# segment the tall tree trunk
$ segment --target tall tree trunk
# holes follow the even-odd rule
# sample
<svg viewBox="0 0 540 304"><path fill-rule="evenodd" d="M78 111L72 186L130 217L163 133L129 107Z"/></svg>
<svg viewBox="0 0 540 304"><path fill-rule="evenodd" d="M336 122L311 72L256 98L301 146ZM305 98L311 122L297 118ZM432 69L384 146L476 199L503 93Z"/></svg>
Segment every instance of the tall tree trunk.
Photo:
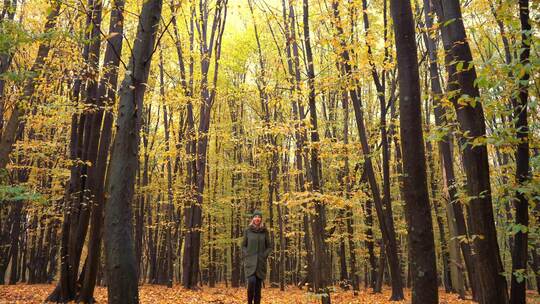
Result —
<svg viewBox="0 0 540 304"><path fill-rule="evenodd" d="M71 169L70 183L65 195L64 220L62 227L61 267L60 279L55 289L48 297L47 301L67 301L75 298L84 276L84 271L77 285L77 278L82 251L88 227L90 206L90 193L84 192L88 185L87 178L89 165L74 164ZM86 21L86 37L88 42L84 44L82 55L92 74L91 78L84 88L82 77L77 78L73 85L73 98L78 104L81 91L86 105L93 106L97 104L98 73L100 46L100 29L102 5L101 1L89 0ZM94 163L97 147L97 140L93 138L94 148L90 147L91 132L95 131L94 135L99 134L99 130L92 129L93 113L85 113L73 116L70 142L70 159L74 160L79 159Z"/></svg>
<svg viewBox="0 0 540 304"><path fill-rule="evenodd" d="M515 153L516 165L516 179L519 187L526 185L530 179L529 154L529 147L528 136L529 130L527 114L528 106L528 85L530 76L529 67L530 63L531 33L531 27L529 15L529 0L519 0L519 14L521 26L521 48L519 61L524 71L519 79L518 92L518 97L514 101L514 110L515 126L519 142ZM528 204L526 194L519 190L515 192L517 198L514 202L515 206L515 216L516 224L522 228L515 234L515 241L512 254L512 272L510 304L526 304L526 281L528 250L528 227L529 223Z"/></svg>
<svg viewBox="0 0 540 304"><path fill-rule="evenodd" d="M459 84L461 96L467 96L458 105L457 100L453 101L461 131L469 138L462 138L462 153L467 182L467 194L471 199L468 204L471 234L475 236L473 244L475 252L474 259L476 265L480 303L503 304L508 302L507 284L503 274L503 267L499 252L493 213L487 148L485 144L473 146L471 140L482 140L486 135L485 119L482 105L479 100L479 90L475 83L477 76L472 60L472 54L467 39L461 13L460 2L456 0L438 1L436 3L436 12L442 24L441 31L446 54L445 59L449 82Z"/></svg>
<svg viewBox="0 0 540 304"><path fill-rule="evenodd" d="M239 143L233 147L233 157L235 166L241 166L243 161L243 144L241 140L243 133L242 119L243 117L243 104L237 105L235 100L232 98L228 101L229 105L230 117L232 124L232 137L234 141ZM242 180L242 174L240 170L234 170L231 179L231 186L233 197L231 200L231 230L230 235L233 240L241 237L240 217L241 211L241 201L239 198L241 189L240 184ZM240 247L237 242L232 242L230 247L231 263L231 283L232 287L239 287L240 285L241 274ZM235 84L240 86L240 83ZM243 80L239 82L243 83Z"/></svg>
<svg viewBox="0 0 540 304"><path fill-rule="evenodd" d="M164 103L163 108L163 117L165 136L166 169L167 191L167 200L168 202L165 213L166 217L165 238L166 262L165 260L166 268L162 270L165 271L165 276L167 287L171 288L173 283L172 260L172 237L171 226L170 224L173 220L174 203L173 188L172 164L170 154L170 119L165 101L164 74L163 59L162 50L160 49L159 63L160 95Z"/></svg>
<svg viewBox="0 0 540 304"><path fill-rule="evenodd" d="M469 280L472 286L473 298L476 298L477 288L477 282L474 262L472 260L472 253L471 248L468 242L458 241L460 239L468 236L462 205L463 204L459 201L453 163L454 159L452 148L452 135L449 130L438 142L439 153L441 158L441 166L443 170L446 189L449 202L447 205L449 216L449 226L452 226L451 231L455 230L455 235L452 235L455 239L450 242L454 243L458 243L462 252L468 273ZM433 110L435 118L435 123L437 127L446 127L447 123L447 119L446 108L441 102L443 92L441 86L436 48L435 42L431 35L424 34L425 41L429 57L429 65L430 83L433 96L434 105ZM427 30L433 28L433 14L434 10L431 1L424 0L424 13ZM450 90L453 84L449 84Z"/></svg>
<svg viewBox="0 0 540 304"><path fill-rule="evenodd" d="M108 288L108 303L138 303L138 285L137 264L132 233L132 212L131 208L134 189L135 176L139 152L139 134L141 122L144 96L159 22L161 18L162 0L149 0L143 4L142 10L132 54L128 68L129 72L122 83L119 95L120 99L116 136L114 140L108 187L110 196L105 207L105 220L104 241Z"/></svg>
<svg viewBox="0 0 540 304"><path fill-rule="evenodd" d="M322 193L321 168L318 147L320 141L318 132L317 117L315 83L315 74L312 50L311 46L309 22L309 5L308 0L303 0L303 27L305 48L307 64L308 87L309 91L308 99L311 129L311 150L310 163L312 187L312 191L317 193ZM311 216L310 221L312 230L314 249L314 255L313 264L318 266L313 269L313 286L316 293L321 294L321 303L325 304L329 304L331 299L329 293L328 288L331 272L327 246L325 241L326 235L326 212L324 203L315 198L314 201L315 213Z"/></svg>
<svg viewBox="0 0 540 304"><path fill-rule="evenodd" d="M394 26L400 90L400 132L402 145L403 167L405 173L403 188L408 234L409 259L412 277L412 304L421 304L438 303L438 293L435 248L432 222L427 183L425 152L423 139L421 109L421 96L415 36L415 27L410 0L391 0L391 10Z"/></svg>
<svg viewBox="0 0 540 304"><path fill-rule="evenodd" d="M347 240L349 249L350 271L350 277L355 296L359 288L359 279L357 267L356 252L356 245L354 241L353 214L351 207L347 207L345 216L346 218L346 224ZM346 91L342 91L342 102L344 126L343 129L343 141L345 148L349 143L349 99ZM350 199L351 191L351 181L349 163L348 149L346 148L345 153L343 173L343 177L345 196L346 199Z"/></svg>
<svg viewBox="0 0 540 304"><path fill-rule="evenodd" d="M439 232L439 239L441 243L441 254L443 262L443 281L446 293L453 291L451 269L449 263L449 251L444 228L443 216L441 216L439 199L437 198L438 188L438 184L436 178L433 147L430 140L426 141L427 159L429 168L432 199ZM430 34L429 31L433 25L431 5L428 0L424 0L424 14L426 21L425 30L422 35L426 46L429 60L429 76L431 88L430 97L434 107L439 102L442 94L442 90L439 79L438 70L436 48L435 41ZM430 126L430 102L426 102L425 111L426 131L429 134ZM463 296L462 290L457 286L460 292L460 296Z"/></svg>
<svg viewBox="0 0 540 304"><path fill-rule="evenodd" d="M102 0L94 0L89 13L91 22L88 28L90 32L88 48L89 50L89 56L87 63L91 72L91 79L88 80L86 86L86 103L90 106L94 106L98 108L97 112L86 113L85 134L84 140L86 149L86 156L85 160L92 164L89 166L85 164L86 174L86 186L84 198L83 209L79 227L80 237L83 241L78 244L83 244L86 237L88 226L90 212L91 214L91 229L89 237L88 254L84 265L84 269L78 281L83 285L77 300L84 303L89 303L93 301L93 290L97 271L100 252L100 233L96 235L96 229L100 229L101 225L101 206L98 198L100 194L96 191L98 186L97 172L97 157L101 132L102 113L99 109L100 105L98 80L99 76L99 63L101 47L100 48L101 40Z"/></svg>
<svg viewBox="0 0 540 304"><path fill-rule="evenodd" d="M107 47L105 52L104 65L105 74L102 79L98 91L98 105L99 109L94 118L93 125L93 130L98 131L103 123L103 126L99 136L99 145L95 162L95 166L91 167L89 173L89 183L93 199L89 249L89 267L85 275L81 291L80 300L91 301L100 262L102 229L103 223L103 209L105 202L105 195L104 191L106 170L112 133L113 115L110 111L103 109L114 106L118 75L123 35L123 18L124 0L116 0L111 15L109 34L107 41Z"/></svg>

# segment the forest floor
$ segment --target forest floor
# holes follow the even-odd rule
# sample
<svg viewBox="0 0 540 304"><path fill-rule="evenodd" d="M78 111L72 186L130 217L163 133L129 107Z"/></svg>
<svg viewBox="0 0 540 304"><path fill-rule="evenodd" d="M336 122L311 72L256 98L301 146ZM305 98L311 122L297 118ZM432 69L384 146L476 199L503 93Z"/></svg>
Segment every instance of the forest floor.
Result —
<svg viewBox="0 0 540 304"><path fill-rule="evenodd" d="M215 288L204 288L200 291L192 291L184 289L180 286L168 287L156 285L142 285L140 289L140 303L159 304L171 303L180 304L197 304L201 303L224 304L241 304L246 303L246 290L242 288L225 288L224 286ZM43 284L33 285L20 284L16 285L0 285L0 304L29 303L42 303L55 286L51 284ZM389 302L390 289L386 288L382 294L373 294L363 289L356 297L351 291L339 291L332 294L332 303L347 304L356 303L360 304L397 303L410 303L410 290L406 290L406 300L399 302ZM263 297L262 303L274 304L321 303L312 295L294 287L290 287L283 292L276 288L265 288L262 293ZM447 294L441 289L440 294L440 304L474 304L469 300L459 300L455 294ZM95 294L97 303L107 303L107 291L105 287L97 287ZM528 295L528 303L535 304L540 304L540 297L531 291Z"/></svg>

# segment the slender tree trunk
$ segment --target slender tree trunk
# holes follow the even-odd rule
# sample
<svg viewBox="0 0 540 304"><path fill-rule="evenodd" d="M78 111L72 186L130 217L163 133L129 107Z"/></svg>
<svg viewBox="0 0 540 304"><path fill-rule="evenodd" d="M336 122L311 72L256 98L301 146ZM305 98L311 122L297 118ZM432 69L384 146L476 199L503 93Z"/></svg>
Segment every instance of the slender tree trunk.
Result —
<svg viewBox="0 0 540 304"><path fill-rule="evenodd" d="M359 279L357 267L356 252L356 245L354 241L353 214L351 207L347 207L345 212L346 222L345 221L347 235L347 239L349 250L350 272L350 277L355 296L359 288ZM346 91L342 91L342 106L344 115L343 118L344 122L343 133L343 142L346 147L349 143L349 99ZM351 181L349 163L348 149L346 149L345 154L343 173L344 177L343 177L345 196L346 199L350 199L351 189Z"/></svg>
<svg viewBox="0 0 540 304"><path fill-rule="evenodd" d="M415 36L415 28L411 5L410 1L396 0L391 0L391 12L394 24L400 91L400 132L402 145L403 167L405 176L403 185L406 217L408 229L409 258L412 277L412 303L424 304L433 303L438 303L438 293L435 248L431 215L427 183L426 166L422 127L421 106L421 96Z"/></svg>
<svg viewBox="0 0 540 304"><path fill-rule="evenodd" d="M460 238L468 237L462 205L457 195L456 183L453 163L454 159L452 148L452 135L449 130L441 139L438 143L439 152L441 159L441 166L443 170L447 195L449 200L447 206L449 215L449 226L455 227L455 235L451 235L456 239L450 242L459 244L464 258L466 267L468 271L469 280L472 286L473 298L476 298L477 287L476 278L475 265L472 260L472 255L471 248L468 242L459 241ZM441 102L443 92L440 81L436 47L435 42L431 35L424 34L424 38L429 56L429 69L431 89L433 94L435 123L437 127L445 127L448 123L446 118L447 116L445 107ZM430 1L424 0L424 13L427 30L433 28L433 6ZM451 83L448 88L451 88Z"/></svg>
<svg viewBox="0 0 540 304"><path fill-rule="evenodd" d="M309 21L309 7L308 0L303 0L303 27L305 48L307 63L308 85L309 91L308 102L310 111L311 137L311 141L312 145L311 150L310 163L312 187L312 191L317 192L322 192L322 183L320 173L320 161L318 148L319 138L317 122L317 114L315 97L315 75L312 51L311 47ZM327 248L325 240L326 236L325 225L326 227L326 211L323 203L314 199L315 212L310 219L312 231L314 248L314 258L313 263L318 266L313 269L313 280L315 293L321 293L321 303L326 304L330 304L330 296L328 292L329 279L331 274Z"/></svg>
<svg viewBox="0 0 540 304"><path fill-rule="evenodd" d="M46 300L59 302L74 299L84 278L85 272L82 273L77 285L77 278L81 255L88 227L90 202L90 193L83 193L88 185L87 178L89 166L77 164L72 167L69 187L66 191L65 200L64 221L62 228L61 269L60 280L56 288ZM100 42L101 2L90 0L88 6L86 25L87 32L86 37L89 42L84 45L82 56L89 66L93 74L83 91L83 82L81 77L75 80L73 90L73 97L78 103L81 90L84 96L85 103L89 105L97 105L98 87L97 80L98 74ZM84 113L79 116L78 122L75 114L72 119L72 129L70 149L70 159L80 159L94 163L97 149L97 139L92 137L99 134L99 127L93 129L92 120L95 116L90 113ZM90 147L90 139L93 139L94 147Z"/></svg>
<svg viewBox="0 0 540 304"><path fill-rule="evenodd" d="M438 185L436 177L433 148L430 140L426 141L427 159L430 175L431 193L435 215L439 232L439 239L441 243L441 253L443 265L443 272L442 278L446 293L454 291L452 286L451 273L449 262L449 252L444 229L444 223L443 218L440 212L440 203L438 197ZM430 96L433 104L439 101L442 91L438 76L438 70L435 51L436 46L435 42L428 32L433 26L429 0L425 0L424 3L425 18L430 24L423 33L424 42L428 50L429 64L429 75L427 72L425 76L430 78L431 91ZM425 109L425 122L426 133L430 133L430 102L426 100Z"/></svg>
<svg viewBox="0 0 540 304"><path fill-rule="evenodd" d="M149 0L143 4L141 16L134 45L133 52L128 69L131 73L127 74L121 86L119 97L120 101L116 135L111 159L110 174L108 187L110 196L105 207L105 222L104 238L108 288L108 303L138 303L138 281L137 268L132 231L132 215L131 206L133 195L136 169L139 152L139 134L141 123L144 96L159 22L161 18L162 0Z"/></svg>
<svg viewBox="0 0 540 304"><path fill-rule="evenodd" d="M229 101L230 116L232 124L232 136L233 140L239 143L233 147L233 157L235 166L241 166L243 161L242 154L243 145L241 140L242 134L243 136L241 121L243 109L242 105L237 105L235 100L231 98ZM231 188L234 196L231 200L231 239L235 239L241 237L240 217L241 209L240 199L239 198L241 189L240 184L242 181L242 173L238 170L234 170L231 179ZM241 250L237 242L232 242L231 247L231 287L240 287L241 272L240 251Z"/></svg>
<svg viewBox="0 0 540 304"><path fill-rule="evenodd" d="M85 160L93 165L85 165L86 175L86 186L83 205L83 211L78 229L82 242L78 243L82 245L86 236L90 212L91 214L91 229L89 237L88 255L85 261L84 269L78 281L82 283L83 287L80 291L78 301L85 303L89 303L93 301L93 290L98 266L100 251L100 233L96 234L99 230L101 226L101 205L98 199L97 160L97 156L101 132L102 112L96 112L85 113L86 117L84 142L86 154ZM92 74L86 85L86 103L90 106L94 106L99 108L100 104L98 86L100 50L101 41L100 36L101 32L102 4L102 0L94 0L90 9L89 41L88 47L89 51L89 56L87 62Z"/></svg>
<svg viewBox="0 0 540 304"><path fill-rule="evenodd" d="M474 258L478 277L478 287L480 294L480 303L501 304L508 302L507 284L503 274L503 267L500 256L496 230L494 220L491 193L488 156L486 144L474 146L468 141L485 138L486 133L485 120L482 105L479 100L479 90L475 83L477 76L472 60L472 54L467 39L461 13L460 2L456 0L437 1L436 12L442 24L441 31L446 54L445 62L450 82L459 84L460 93L467 97L459 103L454 102L461 131L469 137L468 139L462 138L463 149L462 153L467 182L467 194L472 198L468 204L469 214L471 225L471 234L475 236L473 244L475 252Z"/></svg>
<svg viewBox="0 0 540 304"><path fill-rule="evenodd" d="M527 113L528 107L528 85L530 76L529 67L530 63L531 33L531 27L529 15L529 0L519 0L519 14L522 32L521 39L520 63L525 71L519 79L519 88L518 97L514 102L514 115L516 119L515 126L519 143L515 152L516 166L516 178L517 182L520 187L526 185L530 178L529 156L529 147L528 136L529 130ZM529 226L528 202L526 194L518 190L516 193L517 198L514 202L515 208L515 215L516 225L522 227L515 236L515 241L512 254L512 272L510 304L526 304L526 281L528 250L528 224Z"/></svg>
<svg viewBox="0 0 540 304"><path fill-rule="evenodd" d="M171 288L173 283L172 262L172 237L171 226L169 223L173 221L174 201L173 190L172 185L173 181L172 164L170 154L170 119L167 108L167 106L164 102L163 109L163 116L165 136L165 140L166 166L167 192L167 198L168 204L165 212L167 224L165 228L165 233L166 267L164 270L167 287ZM162 50L160 49L159 65L160 73L160 95L164 101L165 96L163 59Z"/></svg>

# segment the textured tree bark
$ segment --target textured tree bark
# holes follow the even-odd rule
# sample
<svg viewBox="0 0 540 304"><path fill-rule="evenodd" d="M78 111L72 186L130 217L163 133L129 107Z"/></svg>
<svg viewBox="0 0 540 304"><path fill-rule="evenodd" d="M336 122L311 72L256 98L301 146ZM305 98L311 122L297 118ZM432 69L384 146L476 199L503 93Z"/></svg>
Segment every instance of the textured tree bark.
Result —
<svg viewBox="0 0 540 304"><path fill-rule="evenodd" d="M391 0L391 13L394 23L394 27L400 91L400 134L402 145L403 167L404 172L403 187L408 234L409 259L412 278L412 304L421 304L438 303L437 273L433 229L427 183L426 165L422 126L421 107L421 97L413 14L410 1L396 0Z"/></svg>
<svg viewBox="0 0 540 304"><path fill-rule="evenodd" d="M28 277L27 284L36 284L35 275L35 271L36 267L35 262L37 237L38 219L37 213L34 213L29 221L29 225L26 231L27 237L27 242L25 250L28 251L28 257L26 265L23 265L22 271L25 272L28 270Z"/></svg>
<svg viewBox="0 0 540 304"><path fill-rule="evenodd" d="M368 57L368 61L370 65L372 77L376 88L381 113L380 114L381 147L382 153L383 189L383 195L381 199L386 211L392 215L392 210L390 182L390 158L388 136L386 124L387 109L385 97L386 93L385 79L386 73L384 70L382 73L382 80L379 75L374 62L371 45L368 34L370 29L369 21L367 11L367 0L362 0L363 18ZM388 55L386 39L387 39L386 26L384 30L385 50L385 60L388 60ZM384 21L386 25L386 11L384 12ZM384 9L386 9L386 0L384 2Z"/></svg>
<svg viewBox="0 0 540 304"><path fill-rule="evenodd" d="M56 274L58 270L57 266L58 258L58 250L59 246L58 241L60 223L61 223L60 219L56 218L57 219L53 219L50 225L52 226L50 233L49 241L50 249L48 253L48 262L47 283L51 284L56 277ZM61 199L54 204L58 204L57 210L57 214L61 214L60 210L62 206Z"/></svg>
<svg viewBox="0 0 540 304"><path fill-rule="evenodd" d="M285 251L287 246L284 234L285 232L285 226L283 218L284 218L283 211L284 206L278 205L277 208L278 217L279 239L279 265L280 269L279 276L279 282L280 290L283 291L285 290L285 286L287 283L287 279L285 274L287 270L286 268L287 266L286 262Z"/></svg>
<svg viewBox="0 0 540 304"><path fill-rule="evenodd" d="M479 88L474 84L477 77L472 60L472 54L468 43L462 18L459 0L446 0L444 1L436 1L436 12L441 23L445 25L441 27L441 32L446 55L445 59L449 82L458 84L460 92L465 99L459 103L454 102L460 129L464 135L462 139L462 153L464 166L467 179L467 192L471 199L468 204L471 236L474 240L473 245L476 254L473 256L476 266L479 296L480 303L501 304L508 302L507 284L503 274L503 266L500 258L493 213L487 148L485 144L474 146L468 140L478 140L482 141L486 134L485 120L482 105L479 101Z"/></svg>
<svg viewBox="0 0 540 304"><path fill-rule="evenodd" d="M70 171L70 179L68 187L66 189L63 200L63 217L64 219L61 227L60 256L60 278L56 288L46 300L53 302L66 301L73 298L75 295L75 289L72 284L74 280L70 280L71 274L70 262L68 253L69 247L71 220L71 213L74 193L77 186L78 176L78 166L73 165ZM74 161L78 158L79 124L78 115L73 114L71 123L70 146L70 152L69 160Z"/></svg>
<svg viewBox="0 0 540 304"><path fill-rule="evenodd" d="M519 142L515 153L516 165L516 179L519 186L525 186L530 179L529 152L529 147L528 136L529 130L527 113L528 107L528 91L530 74L529 69L530 60L531 32L531 27L529 15L529 0L519 0L519 14L522 32L521 37L521 50L519 60L522 67L525 71L519 80L517 99L513 99L514 103L514 118L517 118L515 125ZM510 302L512 304L526 304L526 280L528 252L528 230L529 221L528 200L525 193L517 189L516 194L517 199L514 201L515 209L515 217L516 225L520 225L522 228L515 236L515 241L512 254L512 272Z"/></svg>
<svg viewBox="0 0 540 304"><path fill-rule="evenodd" d="M186 119L187 123L186 138L186 147L185 145L186 154L191 157L187 164L187 181L191 189L196 189L196 174L197 170L196 159L196 137L195 124L193 110L193 104L189 98L186 107ZM182 260L182 282L190 280L189 274L185 274L189 269L184 268L184 265L187 258L192 259L191 254L187 249L191 250L191 244L188 249L188 239L191 238L191 233L188 229L191 227L192 205L195 201L195 194L184 204L184 224L186 228L186 232L184 235L184 252ZM196 22L195 18L195 3L190 5L190 54L193 52L194 40L194 23ZM189 74L189 83L187 93L188 96L194 96L193 78L194 66L193 56L190 55Z"/></svg>
<svg viewBox="0 0 540 304"><path fill-rule="evenodd" d="M388 130L386 118L387 114L386 87L386 78L387 72L383 70L381 77L375 66L371 44L369 40L369 35L370 25L367 10L367 0L362 0L363 20L365 31L365 37L369 63L373 80L377 92L377 96L381 113L380 116L380 129L381 135L382 165L383 176L382 185L382 195L381 200L387 217L392 215L392 202L390 185L390 145L388 139L393 132L393 129ZM389 57L387 38L387 1L383 0L383 15L384 29L383 33L384 43L384 61L388 63ZM398 262L388 261L392 264L399 264L393 267L401 267L398 254ZM393 104L393 93L388 102ZM377 284L377 289L382 286L381 284ZM396 150L401 149L396 144ZM401 162L401 157L395 160ZM392 223L392 231L394 229Z"/></svg>
<svg viewBox="0 0 540 304"><path fill-rule="evenodd" d="M148 78L159 22L161 18L162 0L150 0L143 4L142 10L132 54L126 75L122 83L119 95L120 99L116 136L114 140L108 184L109 194L110 196L105 207L105 220L104 241L108 288L108 303L138 303L138 284L137 263L134 250L134 242L132 232L132 212L131 207L134 189L136 169L138 161L141 123L144 95Z"/></svg>
<svg viewBox="0 0 540 304"><path fill-rule="evenodd" d="M90 232L89 257L85 269L80 278L81 290L78 297L80 302L91 302L97 274L99 263L102 217L102 207L104 200L104 181L112 124L112 114L107 111L102 132L101 125L103 118L103 107L109 105L114 98L117 77L122 35L110 35L107 46L104 60L106 71L99 85L93 85L89 86L87 95L98 108L97 112L92 115L86 115L85 123L91 125L88 144L88 156L95 165L89 167L87 185L91 196L92 224ZM49 297L49 301L61 301L67 297L74 297L76 292L74 288L77 274L74 265L78 265L79 256L70 256L71 262L67 262L68 250L75 252L75 243L67 241L78 233L73 229L71 231L71 238L69 228L76 228L81 226L71 226L69 222L78 219L72 216L67 216L64 221L62 236L62 265L61 278L57 287ZM89 57L91 52L94 71L98 71L97 62L99 55L100 32L99 27L101 11L101 2L94 2L89 24L94 24L92 34L92 47L87 48ZM121 32L122 28L122 17L123 1L116 1L111 17L110 33ZM77 130L82 131L82 125L78 125L75 116L72 125L72 153L76 151L77 142L81 143L81 137L76 136ZM75 189L69 189L70 194ZM98 143L101 139L101 142L98 149ZM76 259L78 264L73 264ZM72 155L73 160L76 155Z"/></svg>
<svg viewBox="0 0 540 304"><path fill-rule="evenodd" d="M369 272L369 285L373 290L373 292L378 293L382 292L382 289L378 288L377 285L378 272L383 271L383 269L377 269L377 263L376 258L374 250L374 243L375 241L373 233L373 203L371 200L367 200L365 206L365 212L366 220L365 218L366 230L366 241L365 241L368 252Z"/></svg>

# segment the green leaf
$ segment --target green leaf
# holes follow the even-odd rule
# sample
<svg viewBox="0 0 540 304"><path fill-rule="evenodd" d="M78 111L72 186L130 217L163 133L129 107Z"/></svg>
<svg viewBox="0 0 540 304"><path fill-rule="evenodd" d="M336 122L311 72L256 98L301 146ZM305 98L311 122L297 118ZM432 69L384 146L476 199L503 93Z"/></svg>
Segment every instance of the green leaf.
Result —
<svg viewBox="0 0 540 304"><path fill-rule="evenodd" d="M459 72L463 70L464 63L463 61L459 61L456 65L456 70Z"/></svg>
<svg viewBox="0 0 540 304"><path fill-rule="evenodd" d="M443 26L447 26L452 23L456 21L456 20L457 19L454 18L450 19L444 22L443 25Z"/></svg>
<svg viewBox="0 0 540 304"><path fill-rule="evenodd" d="M33 191L23 186L19 185L11 186L13 185L0 185L0 201L6 201L10 202L17 201L33 201L41 203L45 202L44 197L39 193Z"/></svg>

